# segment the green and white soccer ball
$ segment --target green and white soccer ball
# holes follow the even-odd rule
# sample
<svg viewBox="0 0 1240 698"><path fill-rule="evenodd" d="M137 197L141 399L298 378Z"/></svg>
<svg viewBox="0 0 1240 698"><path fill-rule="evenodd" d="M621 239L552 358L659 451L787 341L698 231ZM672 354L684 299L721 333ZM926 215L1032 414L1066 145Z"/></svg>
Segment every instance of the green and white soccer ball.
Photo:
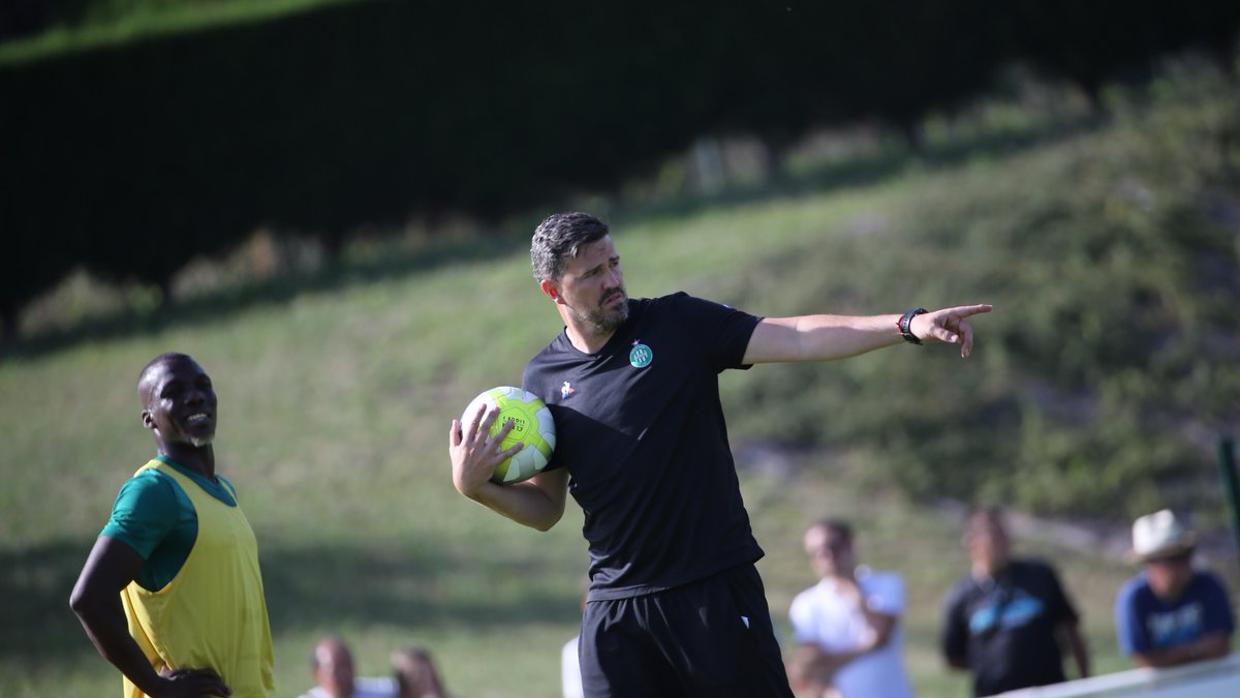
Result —
<svg viewBox="0 0 1240 698"><path fill-rule="evenodd" d="M478 411L485 410L498 405L500 412L490 430L491 435L498 433L506 422L511 420L515 425L499 446L499 450L504 450L518 443L524 443L525 447L515 455L501 462L496 468L490 480L498 484L510 484L528 479L545 468L555 447L556 439L554 422L550 411L539 397L520 388L507 386L502 386L485 391L477 396L466 408L461 419L462 429L468 429Z"/></svg>

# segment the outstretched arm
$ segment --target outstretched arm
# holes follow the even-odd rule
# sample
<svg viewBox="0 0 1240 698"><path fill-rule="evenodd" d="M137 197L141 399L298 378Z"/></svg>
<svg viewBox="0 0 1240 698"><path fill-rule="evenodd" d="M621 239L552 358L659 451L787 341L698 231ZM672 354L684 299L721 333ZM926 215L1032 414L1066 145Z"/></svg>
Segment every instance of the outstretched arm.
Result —
<svg viewBox="0 0 1240 698"><path fill-rule="evenodd" d="M561 469L540 473L527 481L503 486L492 483L489 479L497 465L521 450L523 444L517 444L503 451L498 448L512 427L512 422L507 423L492 437L488 432L500 412L494 406L485 412L479 411L464 432L458 420L453 419L450 428L450 453L453 469L453 484L461 494L521 524L546 532L559 521L565 510L568 476L567 470Z"/></svg>
<svg viewBox="0 0 1240 698"><path fill-rule="evenodd" d="M136 576L144 561L138 552L122 541L106 536L99 536L71 593L70 605L82 624L88 636L99 652L147 695L157 698L206 695L227 696L231 693L216 672L210 669L185 669L162 676L156 672L140 647L129 633L119 594Z"/></svg>
<svg viewBox="0 0 1240 698"><path fill-rule="evenodd" d="M755 329L748 345L743 362L747 364L776 362L825 361L849 357L903 342L897 324L901 316L897 314L868 316L812 315L763 319ZM972 353L973 331L967 319L973 315L990 312L992 305L982 304L935 310L913 317L910 327L911 333L923 342L941 342L959 344L962 358Z"/></svg>

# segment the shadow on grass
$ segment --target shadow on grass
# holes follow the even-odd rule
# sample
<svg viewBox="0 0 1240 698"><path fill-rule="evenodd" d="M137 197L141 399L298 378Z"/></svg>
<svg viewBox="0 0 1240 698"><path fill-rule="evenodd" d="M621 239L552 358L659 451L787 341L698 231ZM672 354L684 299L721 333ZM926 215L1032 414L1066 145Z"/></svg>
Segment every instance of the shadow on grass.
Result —
<svg viewBox="0 0 1240 698"><path fill-rule="evenodd" d="M93 541L62 541L23 550L0 552L0 597L7 601L0 605L0 657L33 662L50 661L57 657L64 658L95 651L68 605L69 595L79 572L86 559Z"/></svg>
<svg viewBox="0 0 1240 698"><path fill-rule="evenodd" d="M417 628L457 626L486 629L540 622L576 622L580 617L575 578L554 587L538 582L546 566L542 560L499 559L485 555L456 558L426 549L400 547L332 548L307 547L270 550L261 557L273 631L278 633L307 628L331 627L347 621L351 625L384 624Z"/></svg>
<svg viewBox="0 0 1240 698"><path fill-rule="evenodd" d="M469 240L436 242L424 250L388 254L367 260L330 264L313 273L286 276L260 283L247 283L145 312L125 310L85 320L71 327L46 331L0 346L0 354L16 359L41 357L84 341L108 340L207 322L251 307L288 302L303 293L336 291L359 285L377 283L443 266L492 258L516 252L528 244L526 235L498 233ZM610 218L629 221L652 217L684 217L708 209L742 205L768 199L816 195L832 189L872 185L916 165L933 169L953 166L973 159L1007 156L1100 128L1105 120L1097 116L1082 116L1026 129L986 133L927 146L920 153L906 147L886 147L876 153L841 159L796 175L780 174L763 183L728 188L717 194L676 196L650 203L619 206Z"/></svg>
<svg viewBox="0 0 1240 698"><path fill-rule="evenodd" d="M579 619L576 579L557 585L539 583L541 562L513 558L506 560L482 555L456 559L415 542L411 545L353 546L345 544L295 547L263 546L260 555L273 634L373 625L404 626L412 633L432 627L452 626L479 629L509 629L533 622L575 624ZM68 604L69 593L94 541L62 541L17 551L0 551L0 597L8 601L0 606L0 659L26 666L69 663L99 659Z"/></svg>

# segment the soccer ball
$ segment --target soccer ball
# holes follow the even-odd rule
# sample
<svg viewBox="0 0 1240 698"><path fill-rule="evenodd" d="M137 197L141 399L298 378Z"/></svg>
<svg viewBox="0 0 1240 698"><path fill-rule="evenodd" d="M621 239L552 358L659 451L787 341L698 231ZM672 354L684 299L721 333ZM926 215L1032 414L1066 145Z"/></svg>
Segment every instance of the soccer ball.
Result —
<svg viewBox="0 0 1240 698"><path fill-rule="evenodd" d="M504 450L518 443L524 443L525 447L515 455L501 462L494 471L490 481L500 484L510 484L528 479L542 470L548 464L556 441L554 421L550 411L539 397L518 387L502 386L485 391L477 396L466 408L461 419L462 429L468 429L476 414L498 405L500 412L490 430L491 435L498 433L507 421L513 421L513 428L497 449Z"/></svg>

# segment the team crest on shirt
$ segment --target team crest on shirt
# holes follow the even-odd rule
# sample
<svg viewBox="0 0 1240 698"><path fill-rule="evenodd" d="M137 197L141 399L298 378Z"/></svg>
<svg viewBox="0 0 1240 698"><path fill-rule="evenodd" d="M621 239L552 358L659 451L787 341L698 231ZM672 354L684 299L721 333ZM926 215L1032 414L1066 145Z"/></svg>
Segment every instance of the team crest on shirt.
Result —
<svg viewBox="0 0 1240 698"><path fill-rule="evenodd" d="M630 364L636 368L643 368L649 365L653 359L653 350L647 345L641 342L639 338L633 342L629 357Z"/></svg>
<svg viewBox="0 0 1240 698"><path fill-rule="evenodd" d="M576 389L571 385L569 381L564 381L560 389L561 397L563 401L567 399L576 392Z"/></svg>

